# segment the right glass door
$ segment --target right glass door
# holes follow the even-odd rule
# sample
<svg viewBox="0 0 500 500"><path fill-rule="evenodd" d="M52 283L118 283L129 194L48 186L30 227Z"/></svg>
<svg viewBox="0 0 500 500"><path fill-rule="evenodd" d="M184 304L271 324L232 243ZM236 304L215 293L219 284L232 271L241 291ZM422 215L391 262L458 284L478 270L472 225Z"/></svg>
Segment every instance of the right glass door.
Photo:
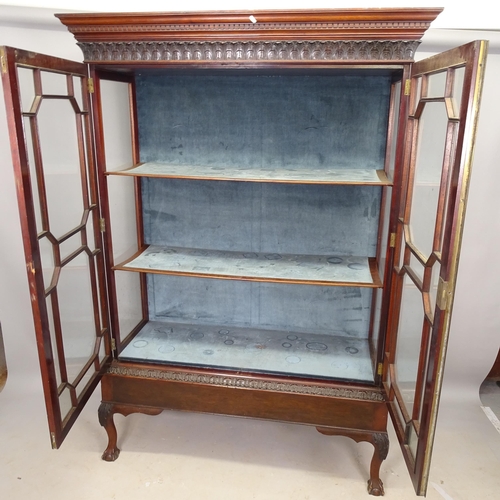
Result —
<svg viewBox="0 0 500 500"><path fill-rule="evenodd" d="M479 105L488 42L477 41L413 64L409 86L410 101L404 154L403 179L397 225L395 257L391 288L392 304L389 316L384 385L386 390L390 412L417 494L424 495L426 491L450 323L461 241Z"/></svg>

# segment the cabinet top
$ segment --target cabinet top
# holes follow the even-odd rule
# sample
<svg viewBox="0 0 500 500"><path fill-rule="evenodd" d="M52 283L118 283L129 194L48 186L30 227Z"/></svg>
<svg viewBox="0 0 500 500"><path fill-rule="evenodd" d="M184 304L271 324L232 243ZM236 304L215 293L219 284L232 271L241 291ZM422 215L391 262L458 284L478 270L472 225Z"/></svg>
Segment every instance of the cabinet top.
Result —
<svg viewBox="0 0 500 500"><path fill-rule="evenodd" d="M210 12L192 13L183 12L163 13L103 13L61 14L56 15L75 37L82 49L87 62L150 61L177 59L214 59L227 58L236 43L242 45L238 54L234 58L271 60L261 55L269 50L269 43L277 42L270 57L277 59L308 59L310 51L316 51L314 58L332 59L328 54L338 48L339 43L348 45L342 49L347 55L335 55L333 59L374 60L411 60L418 42L442 8L410 8L388 9L360 9ZM401 53L386 58L377 52L393 52L397 43L405 45ZM361 42L368 44L364 52L376 52L367 58L365 53L358 54L355 45ZM139 44L135 51L123 53L124 44ZM221 44L222 56L211 50L217 42ZM175 50L161 56L162 52L166 47ZM196 53L193 43L202 45ZM298 43L294 50L290 47L290 43ZM193 49L183 56L186 47ZM320 55L324 48L328 55ZM262 45L260 53L256 44ZM176 49L172 44L181 44Z"/></svg>

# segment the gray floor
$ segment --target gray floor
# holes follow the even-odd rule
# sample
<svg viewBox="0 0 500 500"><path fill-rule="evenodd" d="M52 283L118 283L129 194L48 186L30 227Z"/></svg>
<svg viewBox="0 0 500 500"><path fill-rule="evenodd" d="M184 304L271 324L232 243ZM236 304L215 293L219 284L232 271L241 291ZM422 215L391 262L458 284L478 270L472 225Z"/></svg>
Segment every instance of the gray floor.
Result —
<svg viewBox="0 0 500 500"><path fill-rule="evenodd" d="M121 455L115 463L105 463L99 458L106 445L106 437L97 420L99 390L93 395L59 451L51 451L40 381L35 377L23 378L12 376L0 395L0 441L3 445L0 460L0 480L2 500L88 500L96 498L122 500L195 500L315 500L368 499L365 486L373 447L366 443L357 444L346 437L324 437L311 427L235 418L167 411L156 417L137 415L116 418ZM435 444L427 499L432 500L497 500L500 487L500 436L481 410L478 398L462 399L442 401ZM380 470L388 500L407 500L416 498L394 433L390 427L390 451Z"/></svg>
<svg viewBox="0 0 500 500"><path fill-rule="evenodd" d="M498 378L489 378L484 381L480 388L480 396L481 402L483 406L488 407L495 413L496 417L500 420L500 377Z"/></svg>

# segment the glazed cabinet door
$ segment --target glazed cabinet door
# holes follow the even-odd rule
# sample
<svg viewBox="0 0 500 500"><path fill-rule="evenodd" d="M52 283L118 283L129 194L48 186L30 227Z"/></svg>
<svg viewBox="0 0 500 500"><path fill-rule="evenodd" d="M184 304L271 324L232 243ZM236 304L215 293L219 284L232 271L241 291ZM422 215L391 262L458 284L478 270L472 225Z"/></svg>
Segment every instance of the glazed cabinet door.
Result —
<svg viewBox="0 0 500 500"><path fill-rule="evenodd" d="M415 63L412 68L411 80L407 82L410 98L403 166L403 185L397 224L395 256L391 287L392 303L390 311L384 375L384 383L389 403L389 409L417 494L424 495L426 491L452 309L474 143L487 46L486 42L478 41Z"/></svg>
<svg viewBox="0 0 500 500"><path fill-rule="evenodd" d="M93 136L89 100L89 84L86 65L5 47L1 49L2 75L16 184L34 322L52 445L56 449L61 443L98 382L110 357L110 348L99 209L92 140Z"/></svg>

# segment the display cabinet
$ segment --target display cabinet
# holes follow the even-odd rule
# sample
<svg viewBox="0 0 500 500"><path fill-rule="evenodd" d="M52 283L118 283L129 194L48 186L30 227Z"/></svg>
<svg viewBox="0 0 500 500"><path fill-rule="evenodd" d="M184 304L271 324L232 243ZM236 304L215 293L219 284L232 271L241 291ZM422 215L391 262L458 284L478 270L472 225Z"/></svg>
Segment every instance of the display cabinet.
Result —
<svg viewBox="0 0 500 500"><path fill-rule="evenodd" d="M413 59L419 40L440 9L380 9L372 10L142 14L59 14L84 52L85 65L10 48L2 48L1 61L26 258L52 444L58 448L98 381L103 393L98 417L110 440L102 458L113 462L119 453L113 415L139 412L154 415L169 409L268 419L312 426L325 435L342 435L374 444L368 488L372 495L384 494L378 470L388 451L387 414L391 415L417 494L425 494L449 326L487 42L475 42L414 64Z"/></svg>

